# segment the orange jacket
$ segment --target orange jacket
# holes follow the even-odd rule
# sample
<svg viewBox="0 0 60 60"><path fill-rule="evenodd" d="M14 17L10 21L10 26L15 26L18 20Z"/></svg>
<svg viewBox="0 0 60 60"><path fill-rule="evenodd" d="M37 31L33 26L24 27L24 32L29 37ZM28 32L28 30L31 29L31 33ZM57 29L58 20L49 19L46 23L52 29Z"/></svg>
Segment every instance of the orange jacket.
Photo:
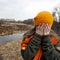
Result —
<svg viewBox="0 0 60 60"><path fill-rule="evenodd" d="M28 38L24 38L26 39L21 43L21 49L24 50L25 50L31 39L32 37L33 39L33 35ZM41 46L35 56L33 60L40 60L42 55L42 53L43 53L41 48L43 47ZM53 37L50 38L52 39L50 39L53 45L56 45L58 41L57 38Z"/></svg>

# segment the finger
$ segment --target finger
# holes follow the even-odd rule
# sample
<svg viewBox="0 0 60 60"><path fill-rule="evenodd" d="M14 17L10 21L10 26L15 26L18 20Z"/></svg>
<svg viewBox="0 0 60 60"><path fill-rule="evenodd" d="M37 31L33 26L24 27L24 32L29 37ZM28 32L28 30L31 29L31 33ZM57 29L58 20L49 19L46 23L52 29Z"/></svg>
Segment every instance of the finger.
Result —
<svg viewBox="0 0 60 60"><path fill-rule="evenodd" d="M44 23L38 26L41 28L39 29L43 29L44 25Z"/></svg>
<svg viewBox="0 0 60 60"><path fill-rule="evenodd" d="M36 30L40 32L41 31L42 33L43 29L40 29L40 27L39 25L38 27L37 25Z"/></svg>
<svg viewBox="0 0 60 60"><path fill-rule="evenodd" d="M42 24L40 25L39 26L39 30L38 31L43 34L43 28Z"/></svg>
<svg viewBox="0 0 60 60"><path fill-rule="evenodd" d="M36 28L38 31L39 27L39 26L37 26Z"/></svg>
<svg viewBox="0 0 60 60"><path fill-rule="evenodd" d="M50 28L51 27L47 24L46 23L45 27L48 31Z"/></svg>
<svg viewBox="0 0 60 60"><path fill-rule="evenodd" d="M44 34L48 32L46 28L44 30Z"/></svg>
<svg viewBox="0 0 60 60"><path fill-rule="evenodd" d="M51 29L49 25L47 23L47 29L50 30Z"/></svg>
<svg viewBox="0 0 60 60"><path fill-rule="evenodd" d="M44 27L44 34L47 34L49 31L47 27L47 24L45 24Z"/></svg>
<svg viewBox="0 0 60 60"><path fill-rule="evenodd" d="M45 34L49 34L50 30L50 27L47 23L45 26L46 30L45 28Z"/></svg>
<svg viewBox="0 0 60 60"><path fill-rule="evenodd" d="M40 27L38 26L41 26L41 23L35 28L39 29Z"/></svg>
<svg viewBox="0 0 60 60"><path fill-rule="evenodd" d="M41 34L39 35L43 35L43 30L41 29L42 30L38 29L41 27L39 26L37 26L36 29L36 33Z"/></svg>

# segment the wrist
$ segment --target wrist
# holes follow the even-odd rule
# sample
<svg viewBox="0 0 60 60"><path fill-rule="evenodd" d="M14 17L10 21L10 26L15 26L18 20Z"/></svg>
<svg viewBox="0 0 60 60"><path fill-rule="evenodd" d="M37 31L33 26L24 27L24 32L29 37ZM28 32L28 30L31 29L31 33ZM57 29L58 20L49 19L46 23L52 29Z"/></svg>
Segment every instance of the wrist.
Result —
<svg viewBox="0 0 60 60"><path fill-rule="evenodd" d="M43 36L43 34L39 32L36 32L37 35L42 36Z"/></svg>
<svg viewBox="0 0 60 60"><path fill-rule="evenodd" d="M50 33L51 32L47 32L42 35L46 36L50 34Z"/></svg>
<svg viewBox="0 0 60 60"><path fill-rule="evenodd" d="M40 38L43 37L39 34L35 33L35 37L36 36Z"/></svg>

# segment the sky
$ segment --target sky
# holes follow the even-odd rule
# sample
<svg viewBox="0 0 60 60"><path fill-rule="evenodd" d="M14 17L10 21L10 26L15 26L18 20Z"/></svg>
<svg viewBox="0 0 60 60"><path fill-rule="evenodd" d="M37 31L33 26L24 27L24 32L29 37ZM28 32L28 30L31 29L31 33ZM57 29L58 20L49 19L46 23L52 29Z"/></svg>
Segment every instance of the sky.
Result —
<svg viewBox="0 0 60 60"><path fill-rule="evenodd" d="M30 18L34 18L38 12L46 10L46 11L50 11L51 12L54 7L58 4L60 3L60 0L0 0L0 18L10 19L21 20L27 19Z"/></svg>

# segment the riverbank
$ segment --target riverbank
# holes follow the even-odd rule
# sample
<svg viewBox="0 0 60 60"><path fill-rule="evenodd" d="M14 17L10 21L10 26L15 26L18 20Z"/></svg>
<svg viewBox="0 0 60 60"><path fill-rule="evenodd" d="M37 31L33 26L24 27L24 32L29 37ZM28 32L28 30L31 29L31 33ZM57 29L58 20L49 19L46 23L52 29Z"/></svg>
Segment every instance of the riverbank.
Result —
<svg viewBox="0 0 60 60"><path fill-rule="evenodd" d="M21 40L19 38L17 41L13 41L2 45L1 43L0 48L0 60L23 60L22 56L21 55L21 51L20 53L21 49Z"/></svg>
<svg viewBox="0 0 60 60"><path fill-rule="evenodd" d="M33 28L32 27L31 25L23 24L25 23L15 22L6 21L4 22L5 21L1 22L0 20L0 36L8 35L17 33L21 33L29 30Z"/></svg>
<svg viewBox="0 0 60 60"><path fill-rule="evenodd" d="M0 35L1 36L3 36L15 34L21 34L27 32L25 31L14 31L12 32L4 32L6 33L2 32ZM27 29L27 31L28 31L28 30Z"/></svg>

